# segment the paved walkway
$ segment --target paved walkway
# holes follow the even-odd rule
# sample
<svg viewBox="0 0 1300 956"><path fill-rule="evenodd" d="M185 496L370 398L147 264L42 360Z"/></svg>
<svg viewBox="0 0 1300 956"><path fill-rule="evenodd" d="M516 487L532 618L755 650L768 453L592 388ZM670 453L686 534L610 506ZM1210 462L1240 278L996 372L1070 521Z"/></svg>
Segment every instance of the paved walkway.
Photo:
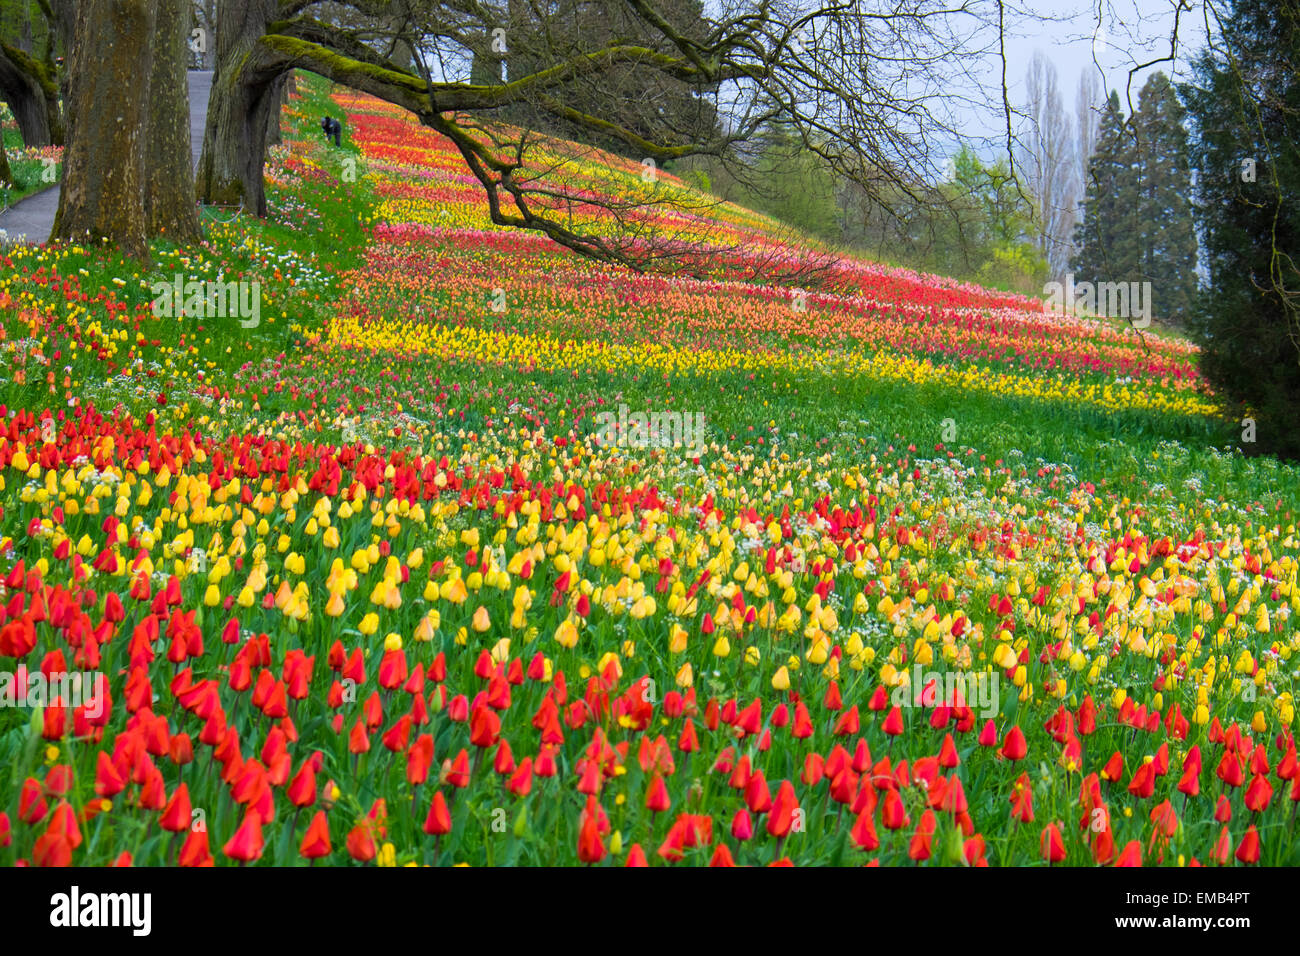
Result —
<svg viewBox="0 0 1300 956"><path fill-rule="evenodd" d="M19 202L20 203L0 214L0 229L8 233L10 240L35 244L45 244L52 230L59 203L60 188L56 186ZM188 71L189 89L191 145L193 164L197 168L202 146L207 109L211 89L212 71Z"/></svg>

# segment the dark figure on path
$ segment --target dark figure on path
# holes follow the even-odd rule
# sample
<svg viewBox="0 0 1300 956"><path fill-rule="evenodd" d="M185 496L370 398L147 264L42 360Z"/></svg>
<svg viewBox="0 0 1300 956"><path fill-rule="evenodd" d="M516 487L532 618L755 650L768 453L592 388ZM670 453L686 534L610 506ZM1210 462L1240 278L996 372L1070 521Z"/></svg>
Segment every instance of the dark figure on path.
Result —
<svg viewBox="0 0 1300 956"><path fill-rule="evenodd" d="M325 133L328 142L332 141L334 145L341 146L341 122L328 116L324 116L321 126Z"/></svg>

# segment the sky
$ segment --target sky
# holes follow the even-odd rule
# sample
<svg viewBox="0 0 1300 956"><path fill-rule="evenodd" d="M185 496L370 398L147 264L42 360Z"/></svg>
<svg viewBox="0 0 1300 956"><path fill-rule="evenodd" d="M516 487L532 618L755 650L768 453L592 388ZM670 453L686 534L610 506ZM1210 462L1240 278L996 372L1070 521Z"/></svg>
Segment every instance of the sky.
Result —
<svg viewBox="0 0 1300 956"><path fill-rule="evenodd" d="M1023 94L1025 72L1036 49L1042 51L1056 67L1067 107L1072 109L1081 74L1086 70L1102 77L1105 91L1118 90L1125 113L1129 110L1126 99L1130 68L1168 54L1175 18L1176 0L1100 0L1029 0L1019 0L1031 12L1048 20L1022 19L1007 32L1007 71L1014 103L1018 92ZM1205 44L1204 3L1192 0L1190 12L1184 13L1179 21L1179 52L1173 64L1163 63L1136 73L1132 81L1131 100L1136 105L1139 88L1150 73L1160 70L1175 79L1185 78L1188 63ZM1103 9L1099 20L1098 5Z"/></svg>

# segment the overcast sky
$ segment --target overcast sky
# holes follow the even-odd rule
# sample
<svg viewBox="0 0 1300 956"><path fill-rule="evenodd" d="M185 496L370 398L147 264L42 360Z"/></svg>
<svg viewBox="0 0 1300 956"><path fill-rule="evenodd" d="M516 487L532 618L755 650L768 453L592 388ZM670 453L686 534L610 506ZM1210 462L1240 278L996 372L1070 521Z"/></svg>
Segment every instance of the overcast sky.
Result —
<svg viewBox="0 0 1300 956"><path fill-rule="evenodd" d="M1020 0L1029 11L1050 20L1024 20L1007 32L1007 69L1014 102L1022 101L1026 69L1035 50L1040 50L1056 65L1067 106L1072 108L1081 73L1086 70L1102 76L1105 90L1118 89L1124 110L1130 69L1142 63L1168 56L1175 19L1176 0L1102 0L1099 31L1098 0ZM1143 80L1157 69L1176 79L1185 78L1188 63L1204 45L1205 31L1203 3L1193 1L1191 13L1184 13L1179 22L1179 41L1176 60L1142 70L1133 78L1131 96L1134 106Z"/></svg>

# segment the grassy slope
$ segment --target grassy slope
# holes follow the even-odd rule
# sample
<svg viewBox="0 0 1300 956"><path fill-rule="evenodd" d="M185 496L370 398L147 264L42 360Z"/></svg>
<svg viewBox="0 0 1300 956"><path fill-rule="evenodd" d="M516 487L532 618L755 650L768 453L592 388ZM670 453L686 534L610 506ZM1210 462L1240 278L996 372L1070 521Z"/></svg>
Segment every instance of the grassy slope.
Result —
<svg viewBox="0 0 1300 956"><path fill-rule="evenodd" d="M855 455L902 441L923 447L939 440L945 419L957 425L956 445L975 449L990 461L1016 455L1069 465L1081 478L1103 486L1122 485L1136 498L1152 482L1174 487L1193 475L1221 490L1224 498L1249 501L1282 499L1289 510L1297 501L1292 471L1271 461L1251 461L1233 451L1241 426L1218 420L1134 410L1106 411L1066 402L1048 403L929 385L821 377L812 371L755 382L742 375L716 385L718 401L707 400L699 383L680 379L663 381L616 375L596 379L599 388L619 394L634 407L708 402L711 424L743 441L756 425L772 419L800 437L792 443ZM189 277L256 277L263 284L263 322L255 331L230 323L143 319L135 336L166 351L183 343L188 355L157 373L192 381L196 375L238 390L243 370L301 347L305 337L289 329L318 331L348 288L334 278L360 264L377 208L357 146L346 138L342 150L326 149L317 129L318 116L336 109L328 83L306 75L284 119L288 181L268 186L274 214L265 223L243 216L236 227L211 214L208 240L198 252L159 244L147 272L113 254L75 248L16 252L14 261L20 270L52 269L75 278L83 291L105 294L134 308L150 301L149 283L182 272ZM133 392L116 389L98 396L101 405L119 400L138 411L159 410L158 394L147 380ZM277 262L308 265L321 281L293 289L267 275ZM155 351L122 343L114 360L119 365L151 361ZM567 384L567 374L534 372L529 375L540 389L559 390ZM490 413L468 402L464 407L466 428L481 428ZM293 402L267 395L256 412L289 411ZM0 401L21 405L22 390L0 381ZM348 157L360 163L355 183L344 181L343 164ZM1178 453L1158 457L1162 441L1180 443ZM458 369L431 369L449 383L460 377ZM191 408L176 404L175 419L188 420ZM40 401L40 391L26 394L28 406ZM80 385L95 389L93 372ZM286 167L273 160L272 176ZM741 212L751 223L764 218Z"/></svg>
<svg viewBox="0 0 1300 956"><path fill-rule="evenodd" d="M117 368L133 368L132 377L105 382L103 363L86 348L50 357L52 370L67 364L69 385L46 386L45 369L21 383L7 366L0 371L0 403L32 409L60 406L65 388L106 408L120 402L137 416L160 415L160 431L192 427L221 434L280 429L284 418L318 398L277 391L276 362L341 373L336 390L318 396L328 410L354 411L371 399L351 389L376 383L391 371L403 387L460 389L456 404L465 445L499 421L500 388L544 402L589 394L618 395L631 406L706 407L713 425L735 449L745 445L760 459L770 452L754 443L768 420L781 422L787 437L777 454L806 455L831 469L863 461L871 452L893 460L912 442L926 458L946 418L958 423L956 443L989 460L1020 460L1032 486L1036 457L1069 465L1081 479L1106 487L1097 521L1107 523L1106 509L1153 497L1156 484L1178 492L1189 479L1199 482L1209 498L1225 503L1218 520L1239 520L1239 507L1266 502L1248 521L1279 511L1290 521L1300 494L1295 472L1267 459L1251 461L1213 450L1229 437L1225 424L1201 418L1092 410L1062 402L1048 403L968 392L941 384L918 386L803 370L752 379L740 373L662 379L626 371L577 377L563 371L521 374L518 367L419 359L401 363L387 354L320 353L310 343L353 292L387 304L398 300L402 292L354 285L378 204L362 165L355 183L342 176L347 159L361 159L349 140L341 150L326 150L315 123L330 107L325 83L309 81L285 118L287 148L272 158L271 219L224 224L215 216L201 250L176 250L160 244L148 271L106 252L81 249L31 250L15 255L15 271L29 277L58 270L59 291L0 277L0 319L48 305L61 323L73 322L85 310L62 290L71 283L83 294L140 310L150 302L149 283L180 271L189 276L255 277L263 283L262 324L250 331L233 322L154 320L142 312L130 335L100 343ZM993 796L983 777L991 761L968 784L970 795L993 806L985 818L1006 819L1005 793ZM1127 728L1106 727L1089 742L1098 754L1128 744ZM1004 851L1014 861L1033 860L1037 834L1022 827L1018 852ZM230 400L200 405L195 386L200 376ZM740 697L767 691L757 671L740 686L739 655L734 655ZM237 819L230 810L209 820L215 834L229 835ZM657 674L671 671L652 641L642 642ZM489 261L485 268L509 271L513 264L505 255ZM36 330L53 341L61 335L57 321ZM615 647L613 633L601 631L600 647ZM543 841L543 863L561 851ZM1175 512L1186 507L1185 498L1162 502ZM986 482L995 492L1003 476L995 472ZM324 566L310 569L317 591ZM1023 502L1012 500L992 503L993 511ZM482 846L490 863L493 843L484 837ZM535 619L551 614L539 599ZM472 661L464 653L456 663L463 671ZM1025 722L1037 745L1041 730ZM307 740L321 728L303 724ZM793 779L798 767L780 768ZM293 286L276 274L296 276Z"/></svg>

